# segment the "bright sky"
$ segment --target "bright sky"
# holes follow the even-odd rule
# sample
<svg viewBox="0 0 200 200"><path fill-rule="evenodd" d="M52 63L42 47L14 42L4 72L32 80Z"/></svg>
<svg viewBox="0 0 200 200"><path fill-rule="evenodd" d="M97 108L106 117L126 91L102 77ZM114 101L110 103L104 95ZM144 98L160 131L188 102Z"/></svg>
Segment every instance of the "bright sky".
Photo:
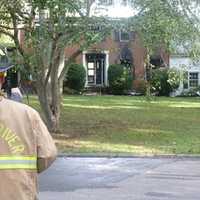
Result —
<svg viewBox="0 0 200 200"><path fill-rule="evenodd" d="M129 17L134 15L135 13L133 9L127 6L126 7L124 6L117 6L109 8L108 12L108 16L111 17L115 18L119 17L120 18L124 18Z"/></svg>
<svg viewBox="0 0 200 200"><path fill-rule="evenodd" d="M130 17L135 15L137 11L132 8L128 6L123 6L119 3L114 5L110 6L105 7L107 8L103 8L100 10L96 8L99 8L98 5L94 4L92 8L93 12L91 12L91 15L95 15L97 16L102 15L114 18L125 18Z"/></svg>

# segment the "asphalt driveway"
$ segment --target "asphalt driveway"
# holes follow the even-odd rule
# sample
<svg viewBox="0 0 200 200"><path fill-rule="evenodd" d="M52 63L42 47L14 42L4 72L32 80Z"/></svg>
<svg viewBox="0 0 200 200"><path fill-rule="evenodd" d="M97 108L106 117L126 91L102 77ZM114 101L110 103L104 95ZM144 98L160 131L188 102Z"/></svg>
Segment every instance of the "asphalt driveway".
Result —
<svg viewBox="0 0 200 200"><path fill-rule="evenodd" d="M158 200L162 199L183 200L200 200L200 158L79 158L77 157L73 158L61 157L54 163L52 167L40 176L40 200L112 200Z"/></svg>

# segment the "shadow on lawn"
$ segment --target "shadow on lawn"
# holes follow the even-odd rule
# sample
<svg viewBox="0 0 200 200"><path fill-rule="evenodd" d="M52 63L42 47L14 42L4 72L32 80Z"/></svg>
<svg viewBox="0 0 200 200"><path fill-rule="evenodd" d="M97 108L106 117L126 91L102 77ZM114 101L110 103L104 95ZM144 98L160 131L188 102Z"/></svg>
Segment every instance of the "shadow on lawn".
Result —
<svg viewBox="0 0 200 200"><path fill-rule="evenodd" d="M127 134L123 134L117 133L109 135L110 134L99 135L79 138L75 138L64 141L57 140L57 143L61 150L65 152L84 153L110 153L117 154L124 153L133 154L152 155L165 154L188 153L199 153L200 149L198 140L195 140L192 142L187 138L185 136L181 137L177 134L171 131L157 130L140 129L136 129Z"/></svg>

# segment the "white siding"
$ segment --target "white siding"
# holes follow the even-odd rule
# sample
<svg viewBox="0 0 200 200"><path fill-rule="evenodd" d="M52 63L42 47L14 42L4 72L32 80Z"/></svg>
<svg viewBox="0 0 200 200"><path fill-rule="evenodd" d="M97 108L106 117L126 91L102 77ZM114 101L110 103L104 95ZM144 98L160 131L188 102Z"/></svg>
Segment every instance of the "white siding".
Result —
<svg viewBox="0 0 200 200"><path fill-rule="evenodd" d="M189 72L187 73L193 72L197 72L199 75L199 85L200 83L200 63L194 63L191 58L187 57L175 56L171 56L170 59L170 68L175 68L181 70ZM183 86L183 82L181 82L179 88L171 95L176 95L174 96L181 94L184 90ZM190 89L189 87L188 89Z"/></svg>

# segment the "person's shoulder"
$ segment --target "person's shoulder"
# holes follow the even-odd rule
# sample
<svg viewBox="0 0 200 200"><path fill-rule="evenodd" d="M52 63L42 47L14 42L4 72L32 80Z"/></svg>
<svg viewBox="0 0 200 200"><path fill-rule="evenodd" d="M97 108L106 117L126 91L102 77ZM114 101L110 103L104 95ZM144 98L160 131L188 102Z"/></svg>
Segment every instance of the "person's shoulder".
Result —
<svg viewBox="0 0 200 200"><path fill-rule="evenodd" d="M22 113L25 112L31 113L35 115L37 115L37 111L31 107L25 104L8 99L4 98L3 99L0 104L1 105L5 108L13 110L16 112L17 111Z"/></svg>

